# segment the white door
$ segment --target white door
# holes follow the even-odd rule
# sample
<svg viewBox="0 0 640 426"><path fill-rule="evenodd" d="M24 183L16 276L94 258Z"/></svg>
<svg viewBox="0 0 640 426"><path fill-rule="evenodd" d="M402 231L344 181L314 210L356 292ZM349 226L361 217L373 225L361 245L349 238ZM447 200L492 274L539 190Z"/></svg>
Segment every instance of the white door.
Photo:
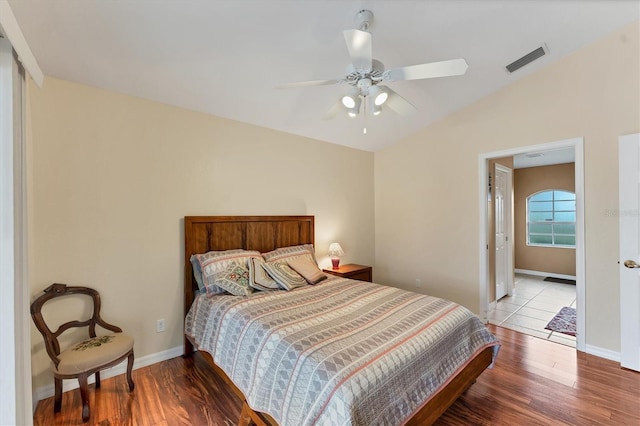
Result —
<svg viewBox="0 0 640 426"><path fill-rule="evenodd" d="M620 302L621 324L621 366L627 368L640 371L640 209L640 134L621 136L619 142L619 204L620 262Z"/></svg>
<svg viewBox="0 0 640 426"><path fill-rule="evenodd" d="M509 249L509 235L511 216L511 169L499 165L495 166L495 210L494 214L495 220L495 275L496 301L509 294L511 294L511 252Z"/></svg>

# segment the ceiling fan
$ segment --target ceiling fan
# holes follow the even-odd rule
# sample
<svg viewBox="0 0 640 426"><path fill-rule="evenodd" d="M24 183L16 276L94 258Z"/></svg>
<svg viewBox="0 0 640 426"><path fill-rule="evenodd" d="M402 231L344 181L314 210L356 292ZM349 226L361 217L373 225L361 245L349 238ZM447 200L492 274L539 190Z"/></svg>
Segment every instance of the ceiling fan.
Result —
<svg viewBox="0 0 640 426"><path fill-rule="evenodd" d="M368 32L373 20L373 13L369 10L361 10L356 14L355 21L358 29L344 30L344 36L351 60L344 78L298 82L279 86L279 88L292 88L338 84L347 84L351 86L348 92L325 114L324 119L332 119L339 111L345 109L349 117L354 117L361 113L369 112L374 115L380 115L383 105L401 115L406 115L416 110L415 106L387 86L380 84L384 82L401 81L461 75L465 73L468 67L465 59L457 59L402 67L385 70L383 63L372 58L372 35Z"/></svg>

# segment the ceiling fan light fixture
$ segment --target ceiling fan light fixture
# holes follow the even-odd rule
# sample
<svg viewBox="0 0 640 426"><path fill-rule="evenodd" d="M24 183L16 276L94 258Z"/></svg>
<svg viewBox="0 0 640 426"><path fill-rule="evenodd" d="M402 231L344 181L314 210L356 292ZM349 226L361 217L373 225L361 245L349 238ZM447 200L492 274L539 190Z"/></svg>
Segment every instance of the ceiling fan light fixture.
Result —
<svg viewBox="0 0 640 426"><path fill-rule="evenodd" d="M407 115L417 110L415 106L392 89L381 83L387 82L436 78L462 75L466 73L468 66L467 62L462 58L386 69L383 63L373 58L372 39L370 28L373 21L373 11L362 9L356 16L356 29L342 31L351 62L346 68L346 73L343 77L329 80L317 80L287 84L279 87L286 88L340 84L350 85L344 93L325 115L326 119L331 119L339 112L346 111L349 117L373 115L381 115L382 105L385 105L385 115L389 110L400 115Z"/></svg>
<svg viewBox="0 0 640 426"><path fill-rule="evenodd" d="M372 86L369 90L369 95L372 96L374 105L380 106L386 102L388 98L388 93L384 87L385 86Z"/></svg>
<svg viewBox="0 0 640 426"><path fill-rule="evenodd" d="M348 94L344 95L341 99L342 104L348 109L352 109L358 107L359 109L359 101L360 95L359 90L355 88L351 88L351 89Z"/></svg>
<svg viewBox="0 0 640 426"><path fill-rule="evenodd" d="M370 113L375 116L377 116L381 114L382 108L380 105L376 105L374 101L374 97L369 94L365 99L367 102L367 108Z"/></svg>
<svg viewBox="0 0 640 426"><path fill-rule="evenodd" d="M361 104L361 98L358 96L354 97L346 96L342 98L343 102L346 106L345 102L344 102L345 98L349 98L353 101L353 105L351 107L347 107L347 112L348 116L353 118L357 116L359 112Z"/></svg>
<svg viewBox="0 0 640 426"><path fill-rule="evenodd" d="M341 101L344 106L349 109L351 109L355 107L355 99L350 95L346 95L342 97Z"/></svg>
<svg viewBox="0 0 640 426"><path fill-rule="evenodd" d="M388 98L388 94L386 91L382 91L374 100L374 104L378 106L380 106L385 103Z"/></svg>

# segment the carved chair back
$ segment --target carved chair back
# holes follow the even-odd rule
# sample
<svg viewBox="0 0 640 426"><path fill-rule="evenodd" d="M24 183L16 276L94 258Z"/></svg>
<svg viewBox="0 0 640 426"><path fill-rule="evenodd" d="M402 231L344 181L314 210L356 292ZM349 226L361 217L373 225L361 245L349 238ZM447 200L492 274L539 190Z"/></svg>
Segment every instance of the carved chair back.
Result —
<svg viewBox="0 0 640 426"><path fill-rule="evenodd" d="M72 328L88 327L89 338L96 337L96 326L98 325L108 330L115 332L122 332L122 329L103 320L100 315L101 304L100 295L95 289L79 286L68 286L64 284L55 283L44 290L43 294L33 301L30 309L33 320L37 328L43 336L47 353L57 368L60 361L58 357L61 351L58 337L64 332ZM89 296L93 302L93 307L91 317L85 321L77 320L69 321L59 326L56 331L52 331L45 321L41 311L44 304L49 301L55 298L77 294Z"/></svg>

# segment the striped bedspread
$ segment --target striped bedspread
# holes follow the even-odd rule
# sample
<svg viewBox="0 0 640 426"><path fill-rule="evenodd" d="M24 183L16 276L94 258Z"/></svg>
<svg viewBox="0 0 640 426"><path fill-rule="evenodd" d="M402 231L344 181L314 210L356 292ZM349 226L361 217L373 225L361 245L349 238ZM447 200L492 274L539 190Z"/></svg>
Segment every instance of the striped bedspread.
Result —
<svg viewBox="0 0 640 426"><path fill-rule="evenodd" d="M491 345L497 354L498 342L477 317L464 307L445 300L381 285L339 278L333 278L315 286L306 286L291 291L259 292L247 297L223 295L197 297L186 318L185 331L195 342L197 348L210 353L214 360L244 394L251 409L270 414L280 425L401 425L477 353Z"/></svg>

